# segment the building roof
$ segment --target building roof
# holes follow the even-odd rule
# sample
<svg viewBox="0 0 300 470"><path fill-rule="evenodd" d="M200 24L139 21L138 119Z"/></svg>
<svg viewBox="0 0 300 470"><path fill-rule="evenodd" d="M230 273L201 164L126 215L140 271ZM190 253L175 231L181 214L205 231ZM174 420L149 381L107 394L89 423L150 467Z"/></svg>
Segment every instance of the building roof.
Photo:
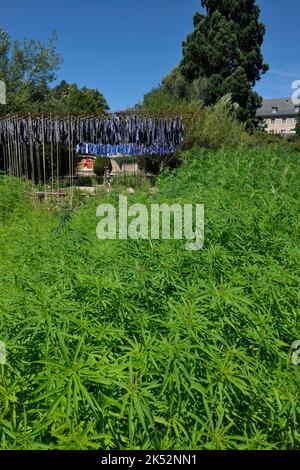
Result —
<svg viewBox="0 0 300 470"><path fill-rule="evenodd" d="M273 99L264 99L263 102L262 107L257 110L256 117L274 117L275 113L278 116L294 116L298 115L299 109L297 111L297 105L295 108L295 105L290 98L277 98ZM278 112L276 113L272 112L272 108L278 107Z"/></svg>

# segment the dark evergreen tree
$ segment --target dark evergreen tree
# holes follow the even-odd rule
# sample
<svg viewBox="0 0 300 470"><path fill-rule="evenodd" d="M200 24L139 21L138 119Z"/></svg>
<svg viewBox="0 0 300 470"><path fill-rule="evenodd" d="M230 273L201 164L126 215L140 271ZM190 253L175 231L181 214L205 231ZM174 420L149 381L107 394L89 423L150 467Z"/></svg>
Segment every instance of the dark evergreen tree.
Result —
<svg viewBox="0 0 300 470"><path fill-rule="evenodd" d="M265 33L265 25L259 21L260 11L255 0L202 0L201 5L207 9L207 14L196 13L194 20L194 30L183 43L183 58L180 65L180 70L183 76L190 82L200 79L206 79L206 94L207 100L205 104L213 104L221 97L227 94L231 94L233 101L241 105L237 116L243 121L250 125L255 115L256 109L261 105L261 97L252 90L256 83L269 68L264 62L261 49Z"/></svg>

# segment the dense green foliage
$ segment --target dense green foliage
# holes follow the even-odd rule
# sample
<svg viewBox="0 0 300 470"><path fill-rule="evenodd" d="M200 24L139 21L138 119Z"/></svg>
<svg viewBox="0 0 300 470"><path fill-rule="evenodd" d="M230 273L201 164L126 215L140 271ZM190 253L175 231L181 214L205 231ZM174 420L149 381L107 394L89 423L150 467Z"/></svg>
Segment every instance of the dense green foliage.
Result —
<svg viewBox="0 0 300 470"><path fill-rule="evenodd" d="M264 64L261 49L265 33L265 27L259 20L260 10L255 1L225 0L207 0L202 2L202 6L206 8L206 14L195 13L194 22L194 30L183 43L183 55L180 65L163 78L161 85L145 95L143 105L148 110L157 110L161 104L160 108L173 111L195 105L201 101L205 106L216 104L223 96L230 96L232 101L240 106L237 110L236 117L250 128L254 127L254 119L257 108L261 105L261 97L252 89L263 73L268 70L268 66Z"/></svg>
<svg viewBox="0 0 300 470"><path fill-rule="evenodd" d="M212 148L217 149L223 146L228 147L236 147L242 144L250 144L253 140L246 131L245 126L236 119L236 112L230 100L222 99L216 105L207 107L199 106L195 114L194 123L186 137L186 145L189 146L192 144L207 148Z"/></svg>
<svg viewBox="0 0 300 470"><path fill-rule="evenodd" d="M97 176L103 176L106 167L107 168L110 170L112 169L111 161L109 157L104 157L100 158L96 158L95 162L94 163L94 171Z"/></svg>
<svg viewBox="0 0 300 470"><path fill-rule="evenodd" d="M86 87L79 89L76 84L69 84L63 80L62 82L51 90L49 90L49 93L43 106L48 113L51 112L64 114L68 113L81 114L101 114L110 109L102 93L95 89L90 89Z"/></svg>
<svg viewBox="0 0 300 470"><path fill-rule="evenodd" d="M259 22L260 10L255 0L202 0L202 6L206 8L207 14L196 13L194 20L194 30L187 38L183 45L183 56L180 66L180 71L189 82L199 79L204 79L203 86L205 104L214 103L224 95L230 94L234 102L240 104L239 117L244 122L253 120L257 109L261 103L261 99L252 89L263 73L268 70L268 66L264 64L261 49L265 33L265 26Z"/></svg>
<svg viewBox="0 0 300 470"><path fill-rule="evenodd" d="M12 39L10 34L0 28L0 80L5 80L7 92L7 105L0 105L0 114L16 113L20 112L70 113L102 113L109 108L103 95L97 90L85 88L78 89L77 84L67 84L64 80L54 88L50 86L56 78L57 71L62 60L56 49L56 34L53 33L47 45L34 39L21 41Z"/></svg>
<svg viewBox="0 0 300 470"><path fill-rule="evenodd" d="M175 93L170 92L163 87L165 86L161 86L154 89L144 95L143 103L140 107L146 111L150 113L159 113L168 112L172 113L181 112L186 112L191 108L196 106L191 106L185 98L180 99ZM198 104L201 106L202 102Z"/></svg>
<svg viewBox="0 0 300 470"><path fill-rule="evenodd" d="M0 339L7 345L7 364L0 367L0 445L2 449L114 449L167 449L180 448L205 449L300 449L299 418L299 402L300 368L291 364L290 344L299 338L299 274L300 270L299 217L300 176L299 153L293 153L286 147L270 146L266 148L210 151L194 148L180 155L183 163L180 169L166 171L157 181L157 191L149 192L148 186L129 196L129 202L205 203L206 216L204 249L198 252L185 252L184 241L99 241L96 237L96 207L100 201L118 204L117 193L98 196L71 212L66 206L53 213L44 204L36 205L26 197L27 184L5 177L0 180Z"/></svg>

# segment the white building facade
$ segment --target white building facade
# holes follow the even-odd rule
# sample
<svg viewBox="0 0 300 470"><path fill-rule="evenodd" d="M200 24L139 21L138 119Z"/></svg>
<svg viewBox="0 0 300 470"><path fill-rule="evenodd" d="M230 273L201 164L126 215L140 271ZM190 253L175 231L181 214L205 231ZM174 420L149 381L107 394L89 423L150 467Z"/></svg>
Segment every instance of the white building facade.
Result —
<svg viewBox="0 0 300 470"><path fill-rule="evenodd" d="M295 129L297 122L299 118L299 112L300 106L294 104L290 98L278 98L274 99L265 99L263 102L262 107L257 110L256 117L266 123L266 131L271 134L290 135L295 133Z"/></svg>

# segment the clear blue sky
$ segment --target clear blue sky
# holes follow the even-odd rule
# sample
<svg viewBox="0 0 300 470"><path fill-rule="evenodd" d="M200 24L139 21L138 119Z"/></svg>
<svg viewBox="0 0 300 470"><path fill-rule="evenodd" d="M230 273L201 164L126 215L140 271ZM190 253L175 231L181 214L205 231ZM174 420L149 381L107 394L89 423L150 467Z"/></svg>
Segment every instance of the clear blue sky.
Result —
<svg viewBox="0 0 300 470"><path fill-rule="evenodd" d="M45 42L55 28L58 34L58 50L63 56L64 60L58 74L58 80L64 79L82 86L97 88L104 94L112 110L117 110L133 105L142 99L142 95L157 85L160 81L180 60L182 51L181 47L182 41L193 28L192 20L195 12L200 9L200 0L53 0L45 2L38 0L12 0L1 4L0 11L0 27L10 32L14 38L35 38ZM272 68L257 86L257 91L265 97L281 97L291 95L291 82L300 78L299 30L300 4L299 0L258 0L262 13L262 20L266 23L267 32L263 50L266 61Z"/></svg>

